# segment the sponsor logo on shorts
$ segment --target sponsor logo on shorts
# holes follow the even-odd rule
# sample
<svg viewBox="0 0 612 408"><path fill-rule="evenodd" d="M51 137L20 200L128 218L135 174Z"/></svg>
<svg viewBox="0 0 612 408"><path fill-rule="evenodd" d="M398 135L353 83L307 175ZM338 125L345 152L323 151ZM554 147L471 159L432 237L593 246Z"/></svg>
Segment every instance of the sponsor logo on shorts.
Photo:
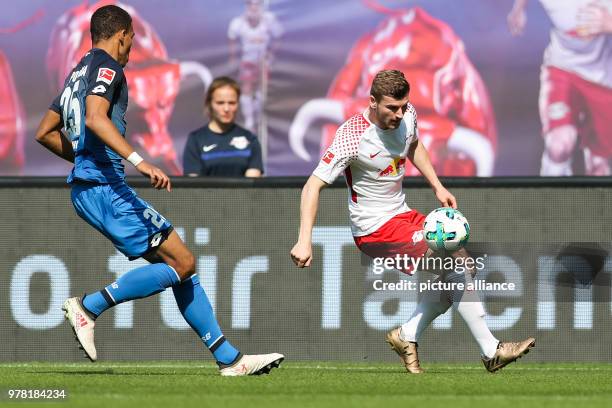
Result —
<svg viewBox="0 0 612 408"><path fill-rule="evenodd" d="M117 73L113 70L109 68L100 68L97 77L96 82L103 82L109 85L111 84L116 74Z"/></svg>
<svg viewBox="0 0 612 408"><path fill-rule="evenodd" d="M559 120L565 117L570 111L570 110L567 104L563 102L558 102L551 104L548 108L548 116L550 120Z"/></svg>
<svg viewBox="0 0 612 408"><path fill-rule="evenodd" d="M156 234L155 234L151 240L150 243L151 248L156 247L160 244L162 237L162 233L160 232Z"/></svg>

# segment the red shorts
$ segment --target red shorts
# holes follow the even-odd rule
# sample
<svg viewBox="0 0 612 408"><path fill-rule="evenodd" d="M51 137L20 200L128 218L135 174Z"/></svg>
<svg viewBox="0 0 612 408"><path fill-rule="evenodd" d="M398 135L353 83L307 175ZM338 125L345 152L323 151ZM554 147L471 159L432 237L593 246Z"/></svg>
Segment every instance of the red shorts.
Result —
<svg viewBox="0 0 612 408"><path fill-rule="evenodd" d="M376 231L366 236L354 237L355 243L360 250L367 255L373 258L390 258L399 255L406 255L412 258L420 258L427 252L428 246L423 237L423 226L425 219L424 215L415 210L397 215L388 221ZM408 274L412 274L412 269L401 271Z"/></svg>
<svg viewBox="0 0 612 408"><path fill-rule="evenodd" d="M242 61L240 64L239 75L239 79L241 83L245 82L250 83L259 83L262 76L261 65L253 62ZM268 74L267 70L263 72L267 80Z"/></svg>
<svg viewBox="0 0 612 408"><path fill-rule="evenodd" d="M608 158L612 156L612 126L610 126L610 106L612 106L612 89L597 84L586 80L573 73L550 66L543 66L541 74L540 105L540 113L544 134L564 125L574 125L578 132L578 137L582 148L589 148L594 155Z"/></svg>

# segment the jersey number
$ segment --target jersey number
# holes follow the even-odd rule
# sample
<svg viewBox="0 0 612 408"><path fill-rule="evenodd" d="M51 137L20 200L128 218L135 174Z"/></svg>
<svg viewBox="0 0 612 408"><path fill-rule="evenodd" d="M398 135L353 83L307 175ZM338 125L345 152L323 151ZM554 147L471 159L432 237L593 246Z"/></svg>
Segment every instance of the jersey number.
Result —
<svg viewBox="0 0 612 408"><path fill-rule="evenodd" d="M143 215L145 219L150 219L156 228L160 228L162 227L165 220L165 218L151 208L148 208L144 210Z"/></svg>
<svg viewBox="0 0 612 408"><path fill-rule="evenodd" d="M81 108L80 103L76 94L79 88L81 81L77 81L72 88L68 87L65 88L60 98L60 105L63 110L63 120L67 131L70 137L78 136L81 128Z"/></svg>

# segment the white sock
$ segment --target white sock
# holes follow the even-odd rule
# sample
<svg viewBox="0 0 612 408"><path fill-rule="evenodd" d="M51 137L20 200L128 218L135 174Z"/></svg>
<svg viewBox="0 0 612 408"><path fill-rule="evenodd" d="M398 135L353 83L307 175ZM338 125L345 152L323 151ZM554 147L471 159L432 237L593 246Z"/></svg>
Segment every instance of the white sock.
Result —
<svg viewBox="0 0 612 408"><path fill-rule="evenodd" d="M453 293L453 308L461 315L479 346L483 356L487 358L493 357L496 351L499 342L491 332L486 323L484 317L486 313L476 291L460 291L458 290ZM466 283L466 274L452 273L447 276L447 281L456 282L464 282L465 285L471 281L471 277L467 277Z"/></svg>
<svg viewBox="0 0 612 408"><path fill-rule="evenodd" d="M493 335L489 329L484 319L484 310L482 305L480 302L470 301L461 301L452 305L459 313L468 326L472 334L480 347L481 353L484 357L489 358L494 356L499 342Z"/></svg>
<svg viewBox="0 0 612 408"><path fill-rule="evenodd" d="M450 306L450 303L445 303L441 302L437 303L427 301L427 302L420 301L418 304L415 311L408 321L401 326L399 338L403 341L418 342L423 332L431 323L437 317L446 312Z"/></svg>
<svg viewBox="0 0 612 408"><path fill-rule="evenodd" d="M244 124L246 129L253 131L254 121L254 103L252 95L244 94L240 96L240 105L245 122Z"/></svg>
<svg viewBox="0 0 612 408"><path fill-rule="evenodd" d="M452 303L450 297L446 292L436 291L424 291L420 300L414 312L408 321L401 326L400 333L400 339L404 341L418 342L423 332L431 323L434 319L443 314L449 309ZM442 279L439 277L434 280L434 284Z"/></svg>

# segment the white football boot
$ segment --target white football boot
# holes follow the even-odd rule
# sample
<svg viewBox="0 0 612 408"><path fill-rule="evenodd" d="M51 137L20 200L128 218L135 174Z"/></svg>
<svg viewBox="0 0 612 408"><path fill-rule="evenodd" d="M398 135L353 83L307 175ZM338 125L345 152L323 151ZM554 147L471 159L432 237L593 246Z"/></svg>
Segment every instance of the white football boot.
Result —
<svg viewBox="0 0 612 408"><path fill-rule="evenodd" d="M83 308L80 297L66 299L62 307L65 317L72 327L72 329L76 339L80 344L80 348L84 351L87 358L94 362L97 360L97 354L94 342L94 331L95 323L88 315Z"/></svg>
<svg viewBox="0 0 612 408"><path fill-rule="evenodd" d="M234 376L255 375L268 374L272 368L278 368L285 357L281 354L277 353L270 353L272 354L252 355L243 355L237 362L230 366L220 369L220 376Z"/></svg>

